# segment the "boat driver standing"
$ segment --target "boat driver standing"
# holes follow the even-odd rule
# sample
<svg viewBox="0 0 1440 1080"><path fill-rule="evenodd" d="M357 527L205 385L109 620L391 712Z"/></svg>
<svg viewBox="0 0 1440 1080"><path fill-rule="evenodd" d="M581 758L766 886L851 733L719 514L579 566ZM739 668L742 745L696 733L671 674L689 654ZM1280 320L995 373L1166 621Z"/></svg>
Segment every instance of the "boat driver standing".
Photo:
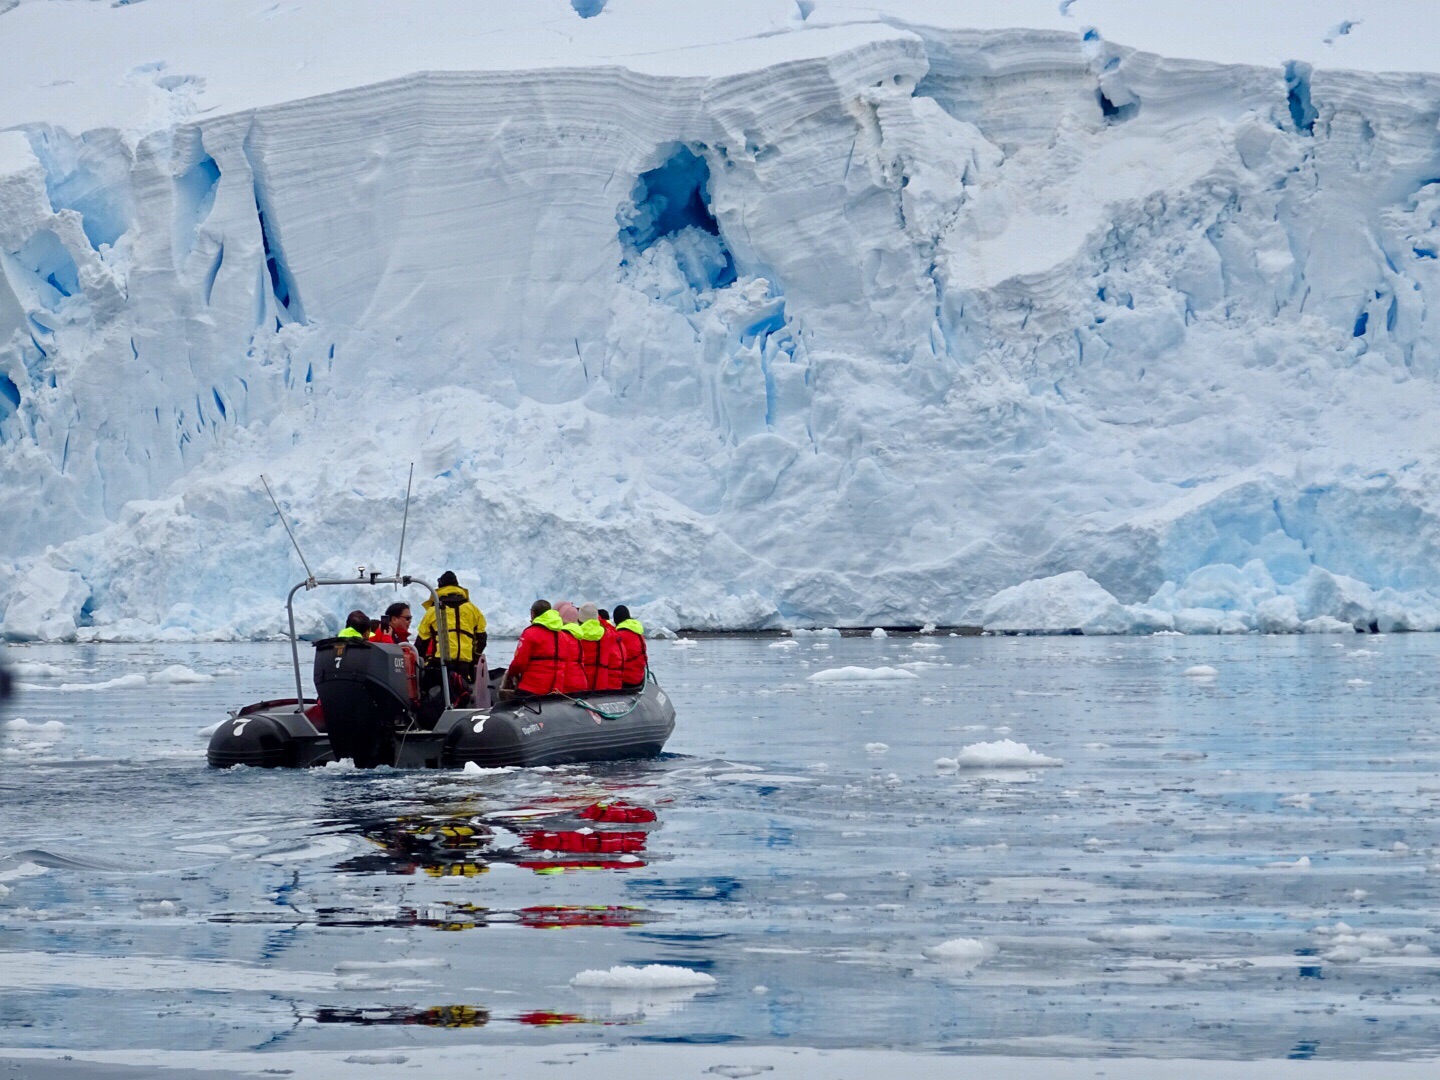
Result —
<svg viewBox="0 0 1440 1080"><path fill-rule="evenodd" d="M468 683L475 685L478 663L483 656L487 641L486 620L479 608L470 602L468 591L459 586L455 572L447 570L440 576L436 594L445 611L450 669L460 673ZM433 600L428 599L423 603L426 610L416 634L416 645L421 655L435 661L439 654L436 637L436 616Z"/></svg>

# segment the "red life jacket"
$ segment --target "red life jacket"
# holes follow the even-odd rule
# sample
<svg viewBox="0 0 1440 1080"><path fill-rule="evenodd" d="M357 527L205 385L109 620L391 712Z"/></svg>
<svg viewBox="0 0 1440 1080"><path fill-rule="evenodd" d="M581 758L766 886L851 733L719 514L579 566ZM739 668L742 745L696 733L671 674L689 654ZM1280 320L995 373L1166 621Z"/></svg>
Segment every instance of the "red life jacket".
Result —
<svg viewBox="0 0 1440 1080"><path fill-rule="evenodd" d="M619 690L623 683L623 651L615 630L608 622L593 620L598 626L601 634L599 638L583 637L579 639L581 650L581 664L590 690ZM583 626L588 633L594 633L588 620Z"/></svg>
<svg viewBox="0 0 1440 1080"><path fill-rule="evenodd" d="M583 682L583 674L579 667L579 646L573 636L560 629L559 615L547 610L523 631L510 664L508 675L518 674L518 682L510 681L522 692L539 695L574 692L577 679Z"/></svg>
<svg viewBox="0 0 1440 1080"><path fill-rule="evenodd" d="M617 635L623 647L623 657L621 674L623 686L636 686L644 683L648 666L648 655L642 627L635 619L628 619L617 625Z"/></svg>

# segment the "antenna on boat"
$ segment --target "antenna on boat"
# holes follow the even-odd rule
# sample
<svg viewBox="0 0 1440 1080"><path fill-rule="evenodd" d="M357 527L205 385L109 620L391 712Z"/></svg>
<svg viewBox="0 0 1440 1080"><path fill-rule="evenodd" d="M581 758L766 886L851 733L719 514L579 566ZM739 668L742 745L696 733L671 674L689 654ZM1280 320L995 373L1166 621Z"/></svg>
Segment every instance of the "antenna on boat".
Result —
<svg viewBox="0 0 1440 1080"><path fill-rule="evenodd" d="M408 507L410 499L414 466L412 461L410 465L404 508L404 515L402 519L402 532L400 540L399 553L397 557L397 564L395 590L398 591L403 561L403 553L408 523Z"/></svg>
<svg viewBox="0 0 1440 1080"><path fill-rule="evenodd" d="M315 581L314 576L302 552L286 518L270 488L267 479L261 474L262 482L292 543L307 573L307 584L313 588Z"/></svg>

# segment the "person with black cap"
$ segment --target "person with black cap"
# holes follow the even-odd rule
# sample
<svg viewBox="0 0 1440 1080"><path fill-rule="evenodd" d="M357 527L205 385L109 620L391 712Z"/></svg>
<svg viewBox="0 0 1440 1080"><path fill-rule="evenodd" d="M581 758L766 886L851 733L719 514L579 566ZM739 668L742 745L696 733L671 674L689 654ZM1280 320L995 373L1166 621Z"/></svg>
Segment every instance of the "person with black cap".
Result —
<svg viewBox="0 0 1440 1080"><path fill-rule="evenodd" d="M643 687L648 669L648 656L642 623L632 618L627 605L617 605L614 609L616 632L623 650L622 671L622 682L625 689L634 689Z"/></svg>
<svg viewBox="0 0 1440 1080"><path fill-rule="evenodd" d="M468 591L459 586L455 572L447 570L440 577L436 594L445 611L445 620L448 642L449 667L458 672L472 685L476 682L477 670L487 644L486 621L480 609L470 601ZM416 632L416 644L422 656L433 659L438 657L436 618L433 599L424 601L425 613Z"/></svg>

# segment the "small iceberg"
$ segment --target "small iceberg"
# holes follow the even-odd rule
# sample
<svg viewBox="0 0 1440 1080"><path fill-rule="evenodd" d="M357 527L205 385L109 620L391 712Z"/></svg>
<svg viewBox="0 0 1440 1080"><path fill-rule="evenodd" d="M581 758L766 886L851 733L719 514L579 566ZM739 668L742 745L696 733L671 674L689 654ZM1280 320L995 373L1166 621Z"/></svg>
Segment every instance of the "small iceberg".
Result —
<svg viewBox="0 0 1440 1080"><path fill-rule="evenodd" d="M808 681L819 683L888 681L899 681L917 679L916 673L901 668L889 667L868 668L855 666L827 669L808 675Z"/></svg>

